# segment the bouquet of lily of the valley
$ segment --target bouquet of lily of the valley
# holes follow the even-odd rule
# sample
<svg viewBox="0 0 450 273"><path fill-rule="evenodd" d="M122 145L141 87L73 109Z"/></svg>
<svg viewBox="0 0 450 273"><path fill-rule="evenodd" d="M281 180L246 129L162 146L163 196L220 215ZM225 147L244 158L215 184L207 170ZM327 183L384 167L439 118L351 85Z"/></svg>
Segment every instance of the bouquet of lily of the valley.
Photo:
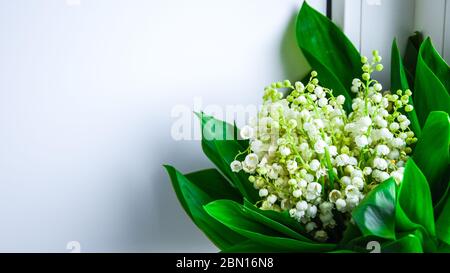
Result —
<svg viewBox="0 0 450 273"><path fill-rule="evenodd" d="M382 58L376 50L369 58L361 56L341 31L330 21L305 3L298 14L296 29L298 44L313 70L305 80L292 83L288 80L274 83L264 89L263 102L257 115L239 130L234 126L197 112L202 124L202 146L205 153L218 169L209 169L183 175L172 167L166 166L181 205L194 222L220 250L228 252L366 252L370 251L393 252L450 252L449 148L450 130L448 114L450 110L450 68L433 48L430 39L418 42L417 37L411 39L409 47L418 49L403 62L394 40L392 51L391 74L391 89L387 90L373 77L383 69Z"/></svg>

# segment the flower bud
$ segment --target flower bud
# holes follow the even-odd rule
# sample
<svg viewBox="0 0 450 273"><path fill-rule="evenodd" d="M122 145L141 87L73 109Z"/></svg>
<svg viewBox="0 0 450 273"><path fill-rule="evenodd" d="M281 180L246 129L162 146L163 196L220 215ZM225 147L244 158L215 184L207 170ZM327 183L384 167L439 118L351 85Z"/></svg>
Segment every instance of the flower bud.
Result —
<svg viewBox="0 0 450 273"><path fill-rule="evenodd" d="M370 70L370 65L369 64L365 64L362 66L362 70L365 72L369 72Z"/></svg>
<svg viewBox="0 0 450 273"><path fill-rule="evenodd" d="M378 71L382 71L384 67L383 66L382 64L377 64L376 67L377 72Z"/></svg>
<svg viewBox="0 0 450 273"><path fill-rule="evenodd" d="M412 110L414 109L412 105L408 105L405 107L405 111L408 112L414 111Z"/></svg>
<svg viewBox="0 0 450 273"><path fill-rule="evenodd" d="M362 75L362 79L366 81L370 80L370 74L368 73L363 73Z"/></svg>

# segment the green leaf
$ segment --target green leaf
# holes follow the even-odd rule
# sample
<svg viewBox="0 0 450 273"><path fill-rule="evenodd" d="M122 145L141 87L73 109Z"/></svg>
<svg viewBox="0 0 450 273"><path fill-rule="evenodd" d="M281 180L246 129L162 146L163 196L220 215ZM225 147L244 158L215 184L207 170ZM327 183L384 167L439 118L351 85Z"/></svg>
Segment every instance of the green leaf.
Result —
<svg viewBox="0 0 450 273"><path fill-rule="evenodd" d="M207 169L195 172L189 173L185 175L187 179L203 191L209 195L212 200L223 199L228 199L233 200L238 202L242 202L242 195L238 192L236 188L232 186L228 180L221 174L215 169Z"/></svg>
<svg viewBox="0 0 450 273"><path fill-rule="evenodd" d="M217 200L205 206L205 210L213 217L231 229L248 238L257 243L269 246L276 250L281 248L286 251L303 252L320 252L331 251L335 249L336 245L311 242L306 242L285 237L286 235L282 232L270 228L256 220L251 214L251 210L232 201L226 200Z"/></svg>
<svg viewBox="0 0 450 273"><path fill-rule="evenodd" d="M248 180L248 175L243 172L235 173L231 171L230 165L236 155L248 148L243 146L246 142L236 140L237 138L237 128L223 121L218 120L202 113L196 115L200 118L202 127L202 147L205 154L209 158L240 192L244 197L253 202L256 202L259 198L258 194L251 183Z"/></svg>
<svg viewBox="0 0 450 273"><path fill-rule="evenodd" d="M257 208L257 207L247 200L245 198L244 202L244 206L247 208L254 210L263 215L269 218L286 226L300 234L305 234L306 232L304 226L302 225L297 221L290 216L288 211L276 212L278 211L268 210L261 210Z"/></svg>
<svg viewBox="0 0 450 273"><path fill-rule="evenodd" d="M436 252L436 243L435 238L431 235L429 233L425 228L425 227L410 220L400 205L397 197L396 216L396 224L395 222L397 234L414 234L421 241L422 247L425 252Z"/></svg>
<svg viewBox="0 0 450 273"><path fill-rule="evenodd" d="M236 156L239 152L243 150L237 141L229 140L225 140L223 141L216 141L216 148L222 159L225 163L232 181L239 190L244 197L251 200L255 202L260 199L258 193L255 189L253 185L248 179L249 175L243 171L236 173L231 171L230 166L231 162L233 162Z"/></svg>
<svg viewBox="0 0 450 273"><path fill-rule="evenodd" d="M370 242L374 241L380 243L380 244L388 240L379 237L373 236L365 236L361 235L363 236L358 236L353 238L349 241L344 244L340 245L340 248L346 248L357 252L366 253L370 252L374 250L372 246L371 248Z"/></svg>
<svg viewBox="0 0 450 273"><path fill-rule="evenodd" d="M244 207L252 212L248 214L253 216L255 220L275 230L278 230L286 235L299 240L308 242L312 242L312 240L303 235L305 232L302 225L294 219L288 215L288 212L286 211L282 213L271 210L262 210L258 208L246 200L244 200Z"/></svg>
<svg viewBox="0 0 450 273"><path fill-rule="evenodd" d="M450 197L450 179L446 179L448 180L447 185L448 183L447 189L446 189L444 194L443 195L434 207L434 211L435 219L439 216L447 202ZM444 177L450 177L450 173L449 175L450 170L446 173L448 174Z"/></svg>
<svg viewBox="0 0 450 273"><path fill-rule="evenodd" d="M245 238L222 224L207 214L203 207L206 204L213 200L209 195L190 181L187 178L174 168L166 165L165 167L169 175L176 194L183 208L192 220L219 249L226 249L246 239Z"/></svg>
<svg viewBox="0 0 450 273"><path fill-rule="evenodd" d="M421 242L419 237L414 234L408 234L403 237L397 240L386 243L381 245L381 251L384 253L423 253L423 250Z"/></svg>
<svg viewBox="0 0 450 273"><path fill-rule="evenodd" d="M395 222L396 184L394 178L390 178L382 183L370 192L366 197L353 211L352 216L355 222L363 234L363 235L368 236L372 235L388 239L395 239L395 228L394 226Z"/></svg>
<svg viewBox="0 0 450 273"><path fill-rule="evenodd" d="M449 113L450 111L450 96L444 84L435 73L429 65L427 61L430 57L429 56L434 54L434 50L432 46L431 42L428 38L421 46L418 57L415 82L415 88L413 95L415 106L420 125L423 126L430 112L435 111L443 111Z"/></svg>
<svg viewBox="0 0 450 273"><path fill-rule="evenodd" d="M444 112L434 111L436 112L431 112L423 128L422 135L419 139L414 152L413 158L427 179L432 195L433 205L438 202L448 186L448 177L445 176L449 169L450 158L449 154L450 132L450 126L448 114Z"/></svg>
<svg viewBox="0 0 450 273"><path fill-rule="evenodd" d="M318 77L324 86L332 87L335 94L338 95L343 94L346 98L346 102L345 107L347 111L351 111L351 94L350 89L353 79L361 76L362 72L361 65L361 57L357 50L350 41L335 24L326 17L309 6L305 0L297 18L296 29L297 42L309 63L318 73Z"/></svg>
<svg viewBox="0 0 450 273"><path fill-rule="evenodd" d="M215 142L222 141L228 137L229 138L235 139L234 127L232 127L228 124L222 121L217 120L210 116L208 116L203 113L196 113L197 117L200 119L202 132L202 146L203 150L209 159L228 177L229 170L229 166L225 166L225 162L221 159L220 155L217 150Z"/></svg>
<svg viewBox="0 0 450 273"><path fill-rule="evenodd" d="M438 239L450 245L450 199L447 199L443 208L436 223L436 232Z"/></svg>
<svg viewBox="0 0 450 273"><path fill-rule="evenodd" d="M282 248L276 248L272 246L268 246L263 244L257 243L251 240L246 240L222 251L220 252L225 253L273 253L288 252L284 249Z"/></svg>
<svg viewBox="0 0 450 273"><path fill-rule="evenodd" d="M422 52L423 52L422 56L423 60L430 69L436 76L442 84L446 89L449 94L450 92L450 68L443 58L439 54L433 46L430 38L427 38L424 42L422 46L424 47Z"/></svg>
<svg viewBox="0 0 450 273"><path fill-rule="evenodd" d="M312 54L306 49L302 49L303 54L307 59L311 66L313 66L318 73L317 77L320 81L323 86L329 86L332 90L334 96L341 95L345 96L344 108L347 112L351 111L351 100L352 102L351 93L347 92L346 84L344 85L338 75L334 74L327 66L322 63Z"/></svg>
<svg viewBox="0 0 450 273"><path fill-rule="evenodd" d="M423 41L423 35L419 32L415 32L415 34L409 37L407 43L406 49L404 57L404 66L405 70L408 80L409 86L412 87L414 86L416 69L417 59L420 47Z"/></svg>
<svg viewBox="0 0 450 273"><path fill-rule="evenodd" d="M438 253L450 253L450 245L443 242L440 242L438 247L437 250Z"/></svg>
<svg viewBox="0 0 450 273"><path fill-rule="evenodd" d="M406 216L413 222L423 226L430 235L435 236L435 231L433 209L430 190L426 178L412 159L409 159L404 170L404 177L399 189L398 200L398 204L403 210Z"/></svg>
<svg viewBox="0 0 450 273"><path fill-rule="evenodd" d="M392 44L391 59L391 90L395 91L400 89L404 91L410 88L408 82L402 61L397 44L395 39ZM421 132L421 128L419 123L415 109L413 111L406 113L411 123L410 127L412 129L416 136L420 136ZM409 104L414 105L412 97L410 97Z"/></svg>
<svg viewBox="0 0 450 273"><path fill-rule="evenodd" d="M327 253L331 253L336 254L353 253L357 253L359 252L348 250L337 250L335 251L331 251Z"/></svg>
<svg viewBox="0 0 450 273"><path fill-rule="evenodd" d="M409 232L420 228L425 229L422 226L411 221L405 212L400 205L397 197L396 212L396 219L395 226L397 231L402 232Z"/></svg>
<svg viewBox="0 0 450 273"><path fill-rule="evenodd" d="M362 237L362 234L360 230L357 225L354 224L350 222L347 225L346 229L344 231L343 236L339 244L344 246L356 238L358 238Z"/></svg>

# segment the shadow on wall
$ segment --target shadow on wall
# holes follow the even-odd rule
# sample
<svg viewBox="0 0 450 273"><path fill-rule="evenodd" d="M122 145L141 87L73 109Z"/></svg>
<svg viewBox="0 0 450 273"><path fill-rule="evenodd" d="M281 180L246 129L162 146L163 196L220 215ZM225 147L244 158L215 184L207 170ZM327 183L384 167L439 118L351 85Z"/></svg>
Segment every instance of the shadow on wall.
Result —
<svg viewBox="0 0 450 273"><path fill-rule="evenodd" d="M282 38L280 48L280 57L283 70L283 73L287 79L293 82L301 80L308 74L311 68L303 54L297 45L295 29L296 29L296 25L297 11L294 11L289 21L285 31Z"/></svg>

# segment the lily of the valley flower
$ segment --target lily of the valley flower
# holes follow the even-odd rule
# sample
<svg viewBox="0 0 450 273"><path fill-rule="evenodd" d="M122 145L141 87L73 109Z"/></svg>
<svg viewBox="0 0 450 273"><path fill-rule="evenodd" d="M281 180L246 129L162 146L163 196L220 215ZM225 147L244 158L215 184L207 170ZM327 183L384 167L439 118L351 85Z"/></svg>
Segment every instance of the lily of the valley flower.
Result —
<svg viewBox="0 0 450 273"><path fill-rule="evenodd" d="M312 72L308 85L298 82L293 85L288 81L273 84L265 89L263 105L255 120L240 130L241 138L250 140L250 146L245 156L240 153L230 165L232 172L243 171L251 175L249 180L259 192L262 201L258 202L260 209L283 210L289 211L290 216L299 221L312 236L319 241L326 241L329 233L336 225L337 216L349 221L353 210L370 190L391 176L399 184L402 180L405 163L411 150L408 146L418 140L409 128L410 122L403 113L414 110L408 103L411 91L382 92L383 86L371 77L373 71L382 71L381 58L375 50L370 64L366 57L362 58L363 73L360 79L353 79L351 90L356 95L351 104L353 112L349 114L344 110L345 98L342 94L335 97L332 90L319 85L316 71ZM284 97L279 88L291 89L290 95Z"/></svg>

